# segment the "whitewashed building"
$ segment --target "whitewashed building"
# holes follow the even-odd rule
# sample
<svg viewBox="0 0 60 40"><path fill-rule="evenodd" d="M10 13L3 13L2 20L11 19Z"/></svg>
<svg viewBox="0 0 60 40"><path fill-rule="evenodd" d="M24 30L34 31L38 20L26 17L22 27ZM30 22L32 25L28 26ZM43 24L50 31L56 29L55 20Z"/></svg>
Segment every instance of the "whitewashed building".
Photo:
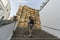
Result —
<svg viewBox="0 0 60 40"><path fill-rule="evenodd" d="M8 20L10 13L11 7L10 9L10 4L8 0L0 0L0 20L3 16L5 20Z"/></svg>
<svg viewBox="0 0 60 40"><path fill-rule="evenodd" d="M40 16L42 27L42 29L52 34L54 34L54 35L59 37L60 39L60 30L59 32L60 28L60 0L49 0L49 1L40 12ZM50 28L45 28L48 27ZM54 29L53 30L53 28L54 28Z"/></svg>

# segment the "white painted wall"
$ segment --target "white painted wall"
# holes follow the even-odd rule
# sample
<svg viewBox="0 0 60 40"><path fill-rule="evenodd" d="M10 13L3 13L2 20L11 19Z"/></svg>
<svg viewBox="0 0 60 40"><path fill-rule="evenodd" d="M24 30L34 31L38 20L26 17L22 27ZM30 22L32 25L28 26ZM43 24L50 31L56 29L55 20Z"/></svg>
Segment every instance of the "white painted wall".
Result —
<svg viewBox="0 0 60 40"><path fill-rule="evenodd" d="M6 6L6 8L5 8L3 16L6 17L4 19L8 20L8 19L10 15L10 11L11 9L10 6L9 2ZM8 11L7 12L7 10L8 10Z"/></svg>
<svg viewBox="0 0 60 40"><path fill-rule="evenodd" d="M3 12L0 12L0 19L1 19L3 15L4 17L4 19L8 20L9 16L10 16L10 12L11 8L10 5L9 0L2 0L3 6L4 4L4 9L2 10L0 10L1 11ZM6 3L6 4L3 3L7 2ZM2 4L1 6L3 7ZM8 11L7 12L7 10L8 10Z"/></svg>
<svg viewBox="0 0 60 40"><path fill-rule="evenodd" d="M8 0L1 0L4 6L6 6L8 2Z"/></svg>
<svg viewBox="0 0 60 40"><path fill-rule="evenodd" d="M59 29L60 29L60 0L50 0L47 4L40 12L40 17L42 25L54 28ZM48 29L44 27L41 28L46 31L55 35L56 36L60 37L60 31L56 31L49 29Z"/></svg>
<svg viewBox="0 0 60 40"><path fill-rule="evenodd" d="M14 31L16 27L16 23L13 23L0 27L0 40L10 40L10 36L11 37L13 33L13 29Z"/></svg>

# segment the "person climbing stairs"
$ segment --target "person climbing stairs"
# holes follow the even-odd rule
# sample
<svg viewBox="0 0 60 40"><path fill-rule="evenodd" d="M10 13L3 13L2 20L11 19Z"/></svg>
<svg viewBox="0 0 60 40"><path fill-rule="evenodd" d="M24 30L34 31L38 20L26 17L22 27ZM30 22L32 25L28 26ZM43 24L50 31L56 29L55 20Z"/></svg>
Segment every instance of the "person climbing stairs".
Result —
<svg viewBox="0 0 60 40"><path fill-rule="evenodd" d="M17 27L13 34L13 35L11 39L12 40L60 40L60 38L57 38L57 36L54 36L54 35L47 32L41 29L39 30L33 29L32 33L32 37L30 38L28 38L29 32L28 33L28 28L21 28Z"/></svg>

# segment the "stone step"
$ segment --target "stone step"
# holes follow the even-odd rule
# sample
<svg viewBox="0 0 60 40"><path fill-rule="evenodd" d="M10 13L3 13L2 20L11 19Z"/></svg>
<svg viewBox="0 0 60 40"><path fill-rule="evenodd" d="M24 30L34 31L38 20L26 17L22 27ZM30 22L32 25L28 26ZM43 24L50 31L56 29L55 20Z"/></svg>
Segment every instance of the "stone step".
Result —
<svg viewBox="0 0 60 40"><path fill-rule="evenodd" d="M53 36L41 35L32 35L32 38L58 38L54 36ZM27 35L16 35L12 36L12 38L27 38L29 36Z"/></svg>
<svg viewBox="0 0 60 40"><path fill-rule="evenodd" d="M60 39L54 38L13 38L10 40L60 40Z"/></svg>

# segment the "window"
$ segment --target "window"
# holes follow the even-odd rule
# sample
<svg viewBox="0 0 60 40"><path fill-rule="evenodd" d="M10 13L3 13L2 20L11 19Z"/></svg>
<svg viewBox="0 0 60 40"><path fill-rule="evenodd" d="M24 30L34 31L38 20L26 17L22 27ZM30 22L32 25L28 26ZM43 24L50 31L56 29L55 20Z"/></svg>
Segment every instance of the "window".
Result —
<svg viewBox="0 0 60 40"><path fill-rule="evenodd" d="M7 11L8 13L8 8Z"/></svg>
<svg viewBox="0 0 60 40"><path fill-rule="evenodd" d="M4 19L4 17L3 15L1 19Z"/></svg>

